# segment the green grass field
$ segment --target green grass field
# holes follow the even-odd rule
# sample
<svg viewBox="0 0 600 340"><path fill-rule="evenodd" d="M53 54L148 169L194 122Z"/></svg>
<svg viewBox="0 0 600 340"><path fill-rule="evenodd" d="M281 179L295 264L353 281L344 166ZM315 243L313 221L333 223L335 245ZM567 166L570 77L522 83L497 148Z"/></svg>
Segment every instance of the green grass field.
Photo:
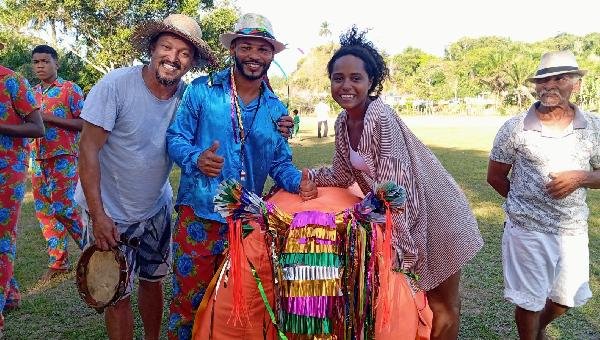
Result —
<svg viewBox="0 0 600 340"><path fill-rule="evenodd" d="M407 123L424 142L429 145L466 193L479 222L480 229L486 243L483 249L470 264L464 268L461 287L462 309L460 339L516 339L516 330L513 320L513 307L502 299L502 275L500 249L503 215L500 198L485 182L488 153L502 118L406 117ZM23 296L21 308L6 315L5 339L106 339L102 316L86 306L76 292L73 272L48 283L39 284L38 279L46 269L47 256L41 234L34 216L31 194L27 193L20 219L16 268L16 275L20 283ZM590 269L592 290L595 296L585 307L573 309L549 328L549 335L556 339L600 339L600 243L600 192L590 192L588 203L590 207ZM333 137L317 139L314 129L316 125L310 118L303 117L300 136L291 140L294 151L294 161L300 168L330 163L333 152ZM136 338L142 338L141 321L136 317ZM72 247L71 260L75 262L80 252ZM179 173L176 169L172 175L175 191ZM166 296L167 302L170 294L170 283L168 279ZM333 130L333 121L330 121L330 135Z"/></svg>

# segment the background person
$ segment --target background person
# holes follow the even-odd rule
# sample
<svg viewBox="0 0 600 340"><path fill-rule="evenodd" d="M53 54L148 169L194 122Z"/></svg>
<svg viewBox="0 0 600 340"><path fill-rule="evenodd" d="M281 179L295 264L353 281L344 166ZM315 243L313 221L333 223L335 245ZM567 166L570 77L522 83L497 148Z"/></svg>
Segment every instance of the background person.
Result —
<svg viewBox="0 0 600 340"><path fill-rule="evenodd" d="M67 231L81 250L82 246L82 221L74 199L74 194L78 179L78 173L79 135L84 123L79 117L84 104L83 92L77 84L58 77L58 56L56 50L46 45L37 45L32 52L32 68L40 83L33 88L46 129L45 137L33 140L32 149L33 164L32 187L36 215L46 242L49 257L48 268L41 280L47 280L69 269Z"/></svg>
<svg viewBox="0 0 600 340"><path fill-rule="evenodd" d="M515 318L520 339L544 339L547 325L572 307L584 305L592 296L589 284L588 218L589 214L586 198L587 188L600 188L600 119L596 116L581 110L570 101L570 96L580 90L582 76L587 72L579 69L574 55L569 51L544 53L535 75L528 80L534 83L539 101L533 104L528 111L508 120L498 131L490 154L487 181L506 200L503 206L506 214L502 243L504 286L504 297L515 305Z"/></svg>
<svg viewBox="0 0 600 340"><path fill-rule="evenodd" d="M294 109L293 112L293 122L294 124L292 133L292 137L298 135L300 126L300 117L299 113L297 109Z"/></svg>
<svg viewBox="0 0 600 340"><path fill-rule="evenodd" d="M328 121L330 110L330 106L321 100L315 106L314 111L316 115L318 128L318 138L324 137L328 137ZM323 128L323 135L321 131L322 126Z"/></svg>

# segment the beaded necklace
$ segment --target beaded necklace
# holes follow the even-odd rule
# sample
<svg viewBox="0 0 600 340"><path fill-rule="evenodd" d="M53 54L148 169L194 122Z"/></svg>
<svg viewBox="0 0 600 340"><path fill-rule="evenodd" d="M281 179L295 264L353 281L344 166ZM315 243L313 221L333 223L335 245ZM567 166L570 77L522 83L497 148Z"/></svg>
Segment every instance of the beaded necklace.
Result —
<svg viewBox="0 0 600 340"><path fill-rule="evenodd" d="M251 124L247 132L244 129L242 118L242 111L239 103L234 76L234 69L232 66L230 73L230 77L231 89L230 93L231 101L231 118L232 126L235 142L241 144L240 149L241 150L240 157L241 168L240 171L240 180L243 184L246 179L246 173L244 163L245 151L244 144L251 131L261 104L262 90L262 83L259 92L257 105L255 109ZM239 126L239 133L236 133L237 128ZM237 119L237 126L236 123L236 117Z"/></svg>

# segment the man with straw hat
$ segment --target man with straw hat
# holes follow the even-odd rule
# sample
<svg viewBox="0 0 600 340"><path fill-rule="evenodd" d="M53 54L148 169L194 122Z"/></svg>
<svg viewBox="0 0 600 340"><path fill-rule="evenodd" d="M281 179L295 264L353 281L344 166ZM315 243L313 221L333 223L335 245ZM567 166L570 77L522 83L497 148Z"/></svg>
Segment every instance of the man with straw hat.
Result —
<svg viewBox="0 0 600 340"><path fill-rule="evenodd" d="M3 311L18 307L20 300L20 294L14 274L14 264L16 252L16 229L22 201L26 191L26 185L29 145L29 138L35 138L44 136L44 125L36 103L34 94L26 79L0 64L0 339L4 325ZM0 51L5 47L0 43Z"/></svg>
<svg viewBox="0 0 600 340"><path fill-rule="evenodd" d="M166 153L165 137L166 131L183 94L185 85L181 79L189 70L204 63L215 63L215 57L203 39L200 27L194 19L180 14L171 14L161 22L152 21L141 24L134 33L133 44L139 50L149 55L149 64L122 68L109 72L90 90L81 115L84 121L80 145L80 184L77 189L76 198L85 211L84 216L87 225L84 231L84 239L103 249L119 246L127 258L130 274L130 280L124 298L106 309L105 318L109 339L133 339L133 316L131 308L130 295L135 274L139 277L138 307L144 327L145 339L159 339L163 306L162 280L169 272L171 260L171 229L172 191L168 178L173 164ZM136 249L117 243L119 239L130 239L135 237L141 241Z"/></svg>
<svg viewBox="0 0 600 340"><path fill-rule="evenodd" d="M169 155L182 169L176 207L179 216L173 241L174 263L173 299L171 303L168 334L170 339L188 339L191 334L194 316L206 289L224 257L228 227L221 215L214 210L213 200L219 183L225 179L236 179L252 192L261 196L267 176L271 176L279 186L290 192L300 192L306 198L316 197L316 187L291 163L291 150L286 141L277 130L277 121L288 112L284 105L266 85L263 79L275 55L285 49L285 45L275 38L269 19L257 14L244 14L235 25L234 31L222 34L219 41L230 51L232 66L212 75L195 79L187 89L177 114L167 133L167 146ZM254 325L262 331L263 325Z"/></svg>
<svg viewBox="0 0 600 340"><path fill-rule="evenodd" d="M496 136L490 156L487 181L501 195L506 198L504 205L506 216L502 243L505 299L516 305L515 317L520 339L541 339L545 337L546 326L570 308L585 304L592 296L589 285L588 212L586 201L587 188L600 188L600 118L582 110L570 102L570 96L580 90L582 76L587 72L579 68L574 55L568 51L544 53L536 73L527 80L534 83L539 101L533 104L527 112L510 119L503 125Z"/></svg>

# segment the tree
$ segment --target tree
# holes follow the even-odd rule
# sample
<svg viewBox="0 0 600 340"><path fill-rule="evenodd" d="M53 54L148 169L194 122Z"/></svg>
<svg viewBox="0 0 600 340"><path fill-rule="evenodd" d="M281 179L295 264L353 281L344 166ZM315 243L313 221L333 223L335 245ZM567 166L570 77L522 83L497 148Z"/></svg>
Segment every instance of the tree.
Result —
<svg viewBox="0 0 600 340"><path fill-rule="evenodd" d="M423 88L421 83L422 79L418 79L417 75L420 69L431 62L439 60L438 57L428 54L419 49L408 47L401 53L388 58L388 66L390 70L390 79L392 84L394 84L398 92L409 93L421 96L425 93L432 92L428 85L428 89ZM428 78L423 70L419 75Z"/></svg>
<svg viewBox="0 0 600 340"><path fill-rule="evenodd" d="M57 43L78 56L102 75L117 67L131 65L138 55L129 42L135 25L148 20L160 20L170 13L185 11L196 16L199 11L213 8L213 0L134 0L130 1L124 0L97 1L76 0L4 0L0 12L0 21L3 27L9 27L20 33L33 37L49 36L49 43L56 47Z"/></svg>
<svg viewBox="0 0 600 340"><path fill-rule="evenodd" d="M328 93L330 84L326 70L326 66L329 60L338 46L338 45L331 43L319 46L312 49L299 61L297 69L290 77L291 86L295 89L300 89L313 94L324 94Z"/></svg>
<svg viewBox="0 0 600 340"><path fill-rule="evenodd" d="M229 51L223 47L219 40L219 35L227 31L232 31L235 23L238 19L240 15L238 10L233 7L229 6L227 7L219 7L212 9L202 16L200 20L203 38L215 53L219 62L219 68L225 67L228 63L229 55Z"/></svg>
<svg viewBox="0 0 600 340"><path fill-rule="evenodd" d="M0 41L4 42L5 48L0 51L0 64L24 75L27 76L26 65L30 63L31 59L31 49L37 44L41 43L41 40L14 34L12 32L0 31Z"/></svg>
<svg viewBox="0 0 600 340"><path fill-rule="evenodd" d="M329 24L327 21L325 21L321 23L321 24L319 32L319 36L327 38L331 37L332 33L330 29Z"/></svg>

